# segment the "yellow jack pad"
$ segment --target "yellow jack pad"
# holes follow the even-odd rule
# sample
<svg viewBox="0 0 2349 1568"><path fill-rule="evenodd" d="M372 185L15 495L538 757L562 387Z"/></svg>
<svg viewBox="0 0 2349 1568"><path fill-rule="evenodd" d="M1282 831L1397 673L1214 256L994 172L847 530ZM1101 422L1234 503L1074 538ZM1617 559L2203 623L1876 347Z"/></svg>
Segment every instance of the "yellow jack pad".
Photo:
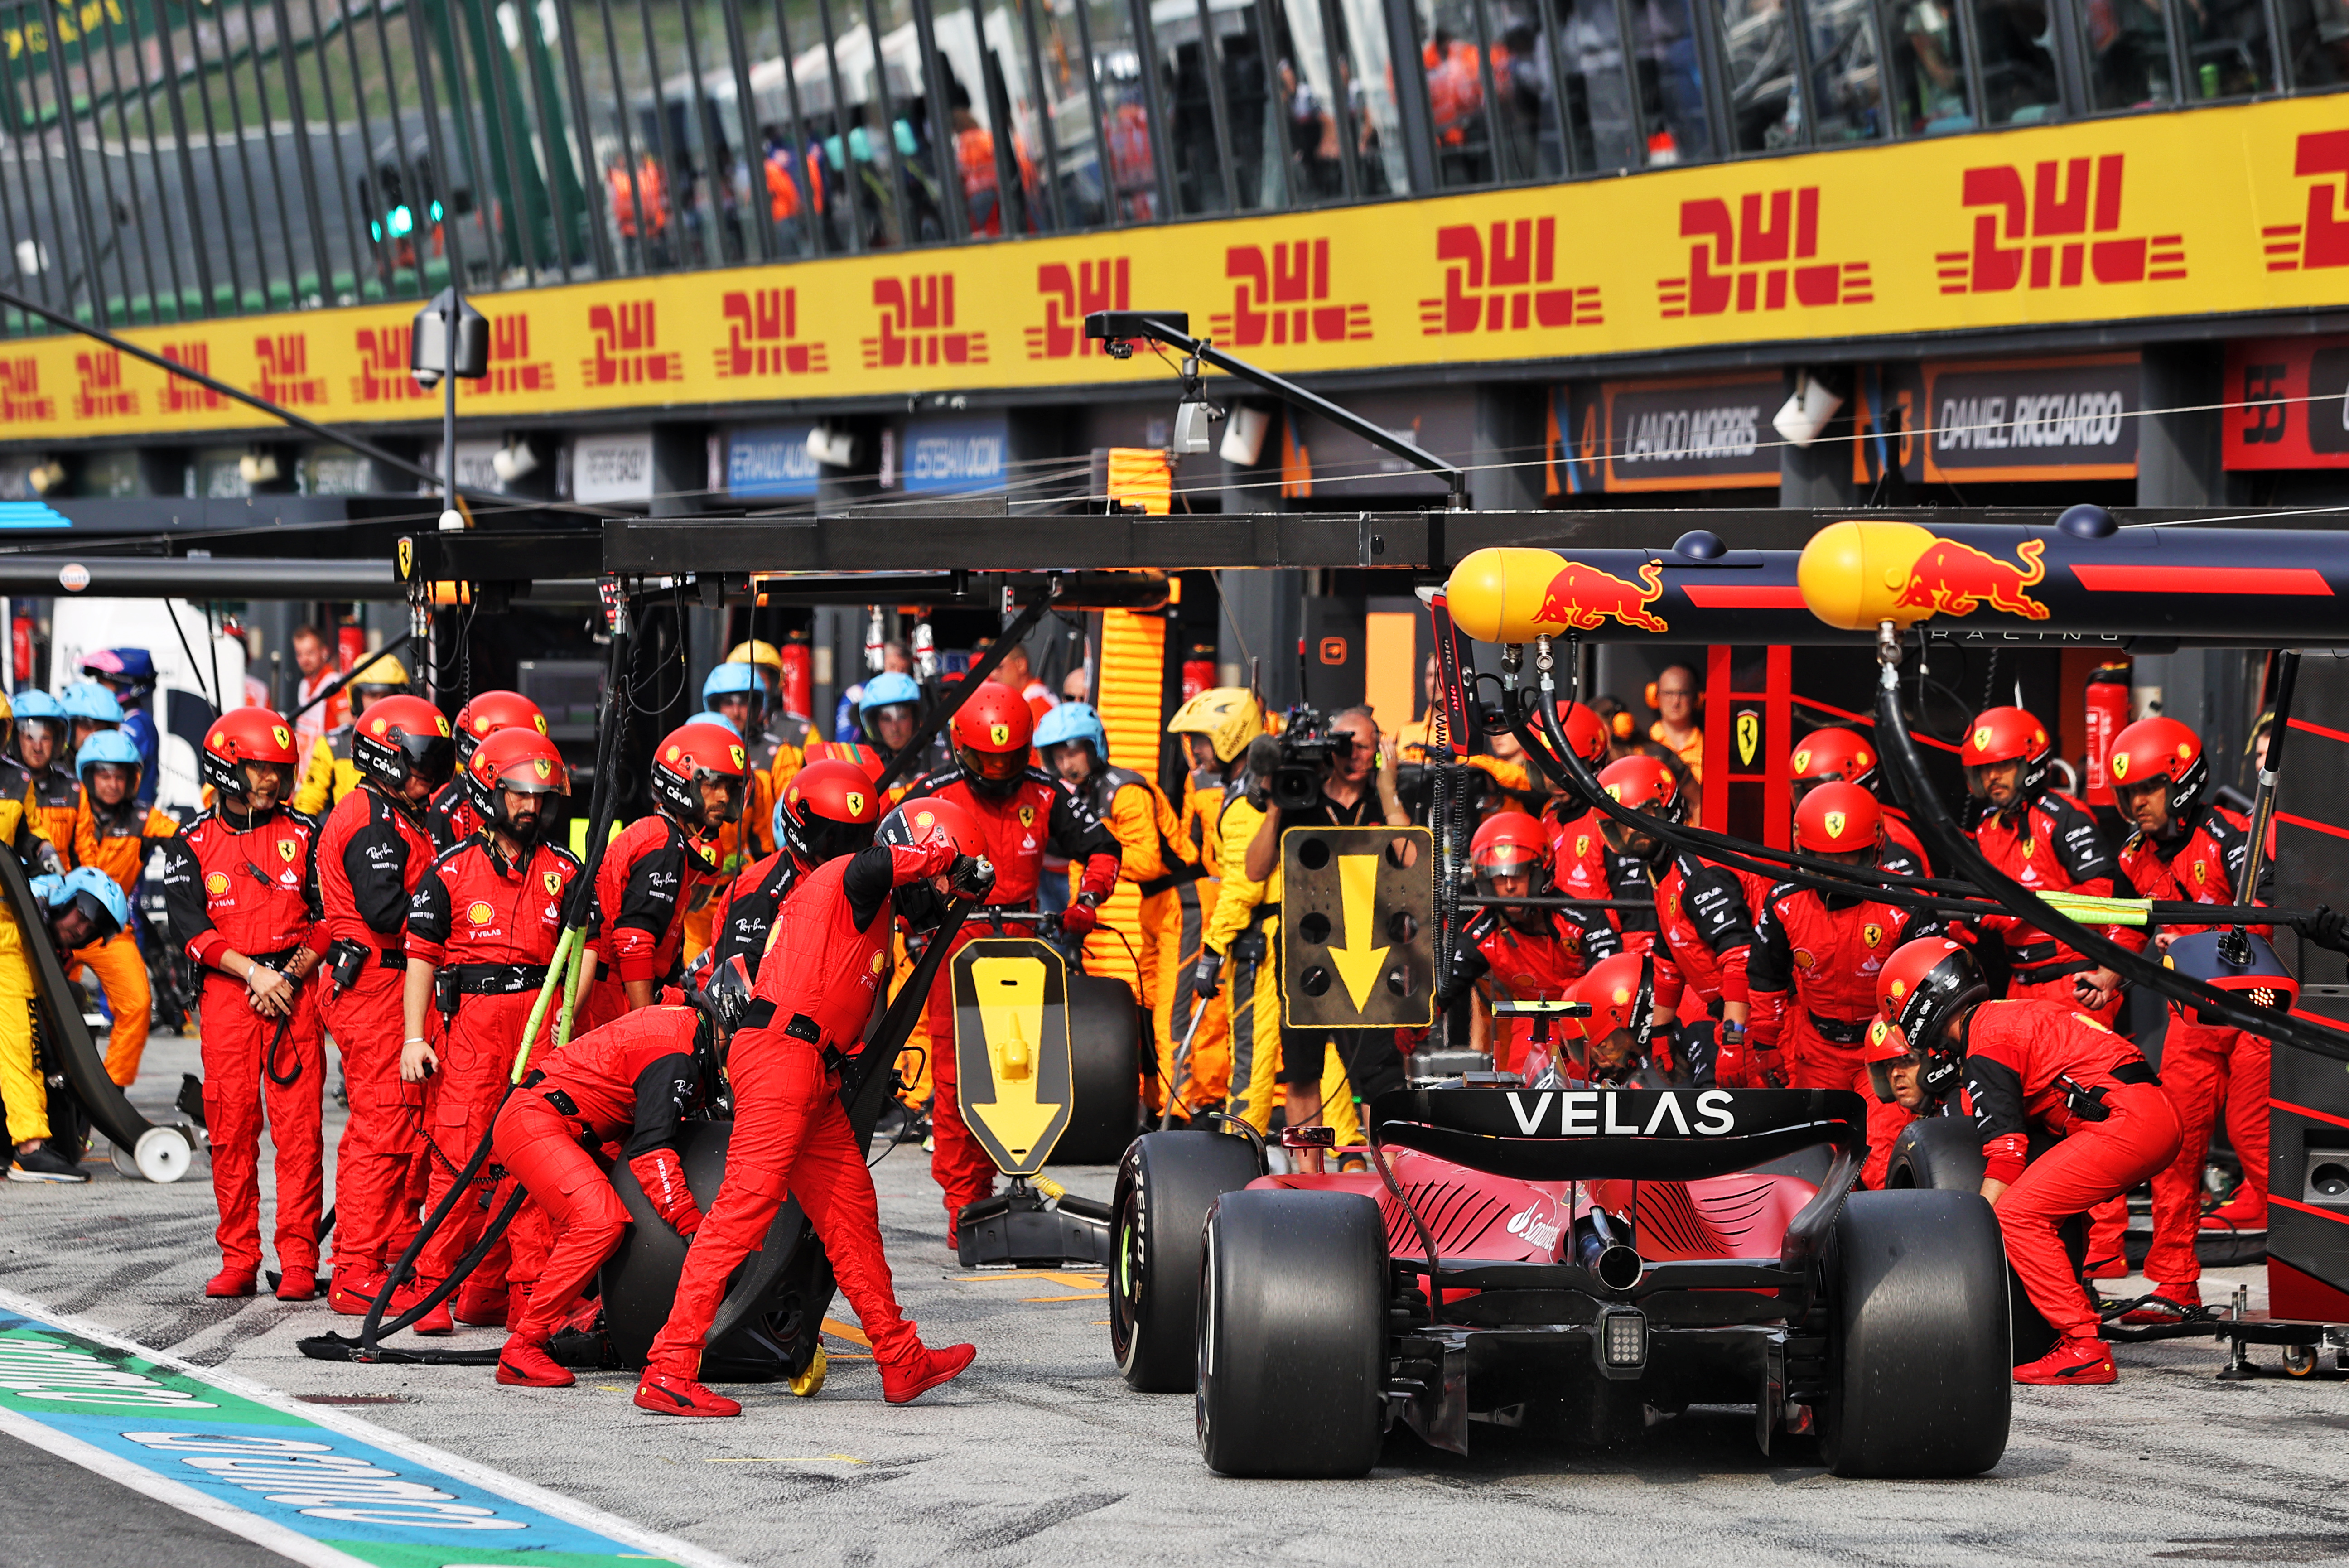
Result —
<svg viewBox="0 0 2349 1568"><path fill-rule="evenodd" d="M823 1387L828 1374L828 1355L819 1342L809 1365L803 1372L788 1379L787 1386L794 1396L804 1398L815 1396Z"/></svg>
<svg viewBox="0 0 2349 1568"><path fill-rule="evenodd" d="M963 1119L999 1168L1008 1175L1030 1177L1040 1170L1071 1119L1073 1078L1066 1006L1067 979L1064 961L1057 950L1041 940L1027 938L990 938L973 941L955 956L951 968L956 1024L955 1043L958 1100Z"/></svg>

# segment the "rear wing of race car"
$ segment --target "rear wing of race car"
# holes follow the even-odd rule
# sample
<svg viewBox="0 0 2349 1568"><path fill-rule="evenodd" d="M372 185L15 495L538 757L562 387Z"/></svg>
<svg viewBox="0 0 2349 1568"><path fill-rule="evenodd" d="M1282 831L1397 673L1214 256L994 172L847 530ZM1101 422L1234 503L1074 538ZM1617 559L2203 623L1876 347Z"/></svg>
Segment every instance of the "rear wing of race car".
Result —
<svg viewBox="0 0 2349 1568"><path fill-rule="evenodd" d="M1823 1144L1832 1150L1831 1165L1817 1191L1785 1229L1775 1279L1753 1281L1778 1288L1798 1316L1815 1261L1857 1176L1866 1140L1866 1102L1855 1092L1837 1090L1437 1089L1392 1090L1373 1101L1368 1119L1376 1168L1420 1234L1430 1279L1454 1282L1435 1250L1431 1234L1386 1167L1385 1147L1403 1147L1493 1174L1526 1180L1690 1180L1733 1174ZM1712 1264L1682 1264L1655 1272L1682 1284L1731 1284Z"/></svg>

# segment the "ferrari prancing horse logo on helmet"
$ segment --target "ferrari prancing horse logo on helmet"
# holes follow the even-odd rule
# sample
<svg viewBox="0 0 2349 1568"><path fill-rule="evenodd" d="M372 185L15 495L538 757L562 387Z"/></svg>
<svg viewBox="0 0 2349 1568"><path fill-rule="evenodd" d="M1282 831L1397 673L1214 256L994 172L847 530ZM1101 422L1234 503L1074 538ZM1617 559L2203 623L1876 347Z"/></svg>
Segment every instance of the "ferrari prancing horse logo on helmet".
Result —
<svg viewBox="0 0 2349 1568"><path fill-rule="evenodd" d="M1847 813L1831 811L1825 814L1824 824L1828 837L1832 840L1839 840L1843 836L1847 820Z"/></svg>
<svg viewBox="0 0 2349 1568"><path fill-rule="evenodd" d="M273 737L279 747L290 748L292 744L292 736L290 731L283 724L273 727Z"/></svg>
<svg viewBox="0 0 2349 1568"><path fill-rule="evenodd" d="M849 815L853 818L859 817L863 815L865 805L865 798L863 793L855 791L844 792L844 803Z"/></svg>
<svg viewBox="0 0 2349 1568"><path fill-rule="evenodd" d="M2110 758L2108 763L2109 772L2114 782L2120 782L2126 779L2128 769L2128 758L2127 753L2116 752Z"/></svg>
<svg viewBox="0 0 2349 1568"><path fill-rule="evenodd" d="M1007 723L996 722L989 725L990 742L997 747L1008 747L1010 743L1010 728Z"/></svg>
<svg viewBox="0 0 2349 1568"><path fill-rule="evenodd" d="M1992 729L1985 725L1977 728L1973 733L1974 747L1979 751L1988 750L1992 738Z"/></svg>

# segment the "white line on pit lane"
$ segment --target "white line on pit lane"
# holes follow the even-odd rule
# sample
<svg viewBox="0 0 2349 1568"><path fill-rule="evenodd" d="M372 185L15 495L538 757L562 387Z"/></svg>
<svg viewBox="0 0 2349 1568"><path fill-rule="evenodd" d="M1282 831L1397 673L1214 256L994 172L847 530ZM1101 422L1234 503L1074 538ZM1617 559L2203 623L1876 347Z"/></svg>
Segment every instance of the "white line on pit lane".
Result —
<svg viewBox="0 0 2349 1568"><path fill-rule="evenodd" d="M240 1375L195 1365L171 1354L140 1345L78 1316L55 1312L35 1299L0 1287L0 1307L129 1353L287 1416L361 1440L572 1524L633 1544L686 1568L741 1568L739 1563L681 1540L656 1532L614 1515L336 1409L305 1404ZM274 1522L140 1469L135 1464L15 1412L0 1409L0 1428L34 1446L314 1568L370 1568L364 1561L309 1540Z"/></svg>

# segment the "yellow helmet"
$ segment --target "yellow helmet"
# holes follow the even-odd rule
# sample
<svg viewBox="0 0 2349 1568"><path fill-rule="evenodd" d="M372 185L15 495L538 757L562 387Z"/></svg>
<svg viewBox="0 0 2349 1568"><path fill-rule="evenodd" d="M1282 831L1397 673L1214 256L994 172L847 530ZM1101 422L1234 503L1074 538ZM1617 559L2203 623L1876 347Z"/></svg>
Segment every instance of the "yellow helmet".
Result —
<svg viewBox="0 0 2349 1568"><path fill-rule="evenodd" d="M347 684L352 687L406 689L409 686L409 675L404 665L395 655L378 654L366 660L357 667Z"/></svg>
<svg viewBox="0 0 2349 1568"><path fill-rule="evenodd" d="M1264 732L1263 716L1255 697L1245 688L1221 687L1208 690L1183 703L1166 728L1169 733L1199 733L1207 738L1218 760L1228 764L1239 756L1252 740Z"/></svg>
<svg viewBox="0 0 2349 1568"><path fill-rule="evenodd" d="M773 644L762 640L751 639L739 644L728 654L725 663L747 663L772 668L780 672L782 667L779 651Z"/></svg>

